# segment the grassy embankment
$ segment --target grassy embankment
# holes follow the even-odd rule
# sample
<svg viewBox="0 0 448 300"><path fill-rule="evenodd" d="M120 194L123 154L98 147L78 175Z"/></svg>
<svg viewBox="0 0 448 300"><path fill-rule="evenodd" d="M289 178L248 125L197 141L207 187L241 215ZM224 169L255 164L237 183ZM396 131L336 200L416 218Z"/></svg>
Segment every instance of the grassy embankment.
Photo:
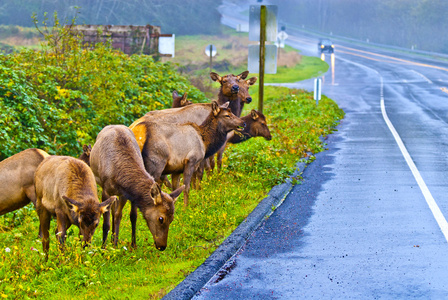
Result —
<svg viewBox="0 0 448 300"><path fill-rule="evenodd" d="M257 138L231 147L226 151L223 171L219 174L215 173L203 181L201 190L193 190L190 195L190 207L184 208L181 199L176 204L175 219L171 226L168 247L164 252L157 251L153 246L151 234L139 215L136 250L130 247L130 223L128 219L129 205L125 208L118 247L114 248L109 244L105 250L100 248L101 238L100 227L94 237L92 246L83 250L77 237L78 229L73 227L69 229L65 252L61 253L58 249L55 236L51 236L49 259L45 262L41 243L37 236L39 222L32 205L0 218L0 297L7 299L25 298L68 299L101 298L106 299L136 299L159 298L168 292L207 258L228 235L233 231L265 196L273 186L282 182L293 172L296 162L308 152L316 153L325 149L318 138L332 132L344 114L334 102L324 96L317 107L310 93L285 88L265 87L265 111L273 138L270 142ZM307 58L301 56L300 67L310 70L310 75L326 71L326 65L310 64ZM256 106L256 89L252 89L255 102L246 106L243 115ZM189 37L205 47L210 42L199 37ZM181 59L182 37L175 42L179 48L177 56ZM243 70L231 66L236 73ZM224 70L217 73L228 73Z"/></svg>

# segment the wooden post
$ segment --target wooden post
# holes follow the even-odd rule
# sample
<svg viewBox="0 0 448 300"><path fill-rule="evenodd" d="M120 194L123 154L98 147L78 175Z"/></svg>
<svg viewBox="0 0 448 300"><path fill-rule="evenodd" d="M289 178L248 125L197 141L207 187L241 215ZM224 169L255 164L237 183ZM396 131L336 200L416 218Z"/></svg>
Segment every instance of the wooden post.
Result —
<svg viewBox="0 0 448 300"><path fill-rule="evenodd" d="M258 111L263 114L263 107L264 85L264 80L265 58L265 52L266 30L266 6L262 5L260 9L260 40L259 63L259 96Z"/></svg>

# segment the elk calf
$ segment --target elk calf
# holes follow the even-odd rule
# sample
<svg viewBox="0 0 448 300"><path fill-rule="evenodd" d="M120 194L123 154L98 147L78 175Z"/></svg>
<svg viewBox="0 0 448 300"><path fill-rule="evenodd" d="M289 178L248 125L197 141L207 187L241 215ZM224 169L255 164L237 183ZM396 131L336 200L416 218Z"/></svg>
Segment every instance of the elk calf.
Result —
<svg viewBox="0 0 448 300"><path fill-rule="evenodd" d="M66 237L66 230L73 224L79 227L80 233L83 237L84 246L91 241L92 237L99 222L101 215L107 211L112 203L116 200L116 197L112 197L102 203L98 201L96 182L93 174L88 165L78 159L66 156L49 156L38 167L35 174L35 185L37 201L36 208L39 217L41 230L43 235L42 243L44 252L48 252L49 248L49 229L51 217L56 215L58 239L62 248Z"/></svg>
<svg viewBox="0 0 448 300"><path fill-rule="evenodd" d="M115 247L118 243L119 227L121 221L123 208L127 200L131 201L132 246L136 247L136 232L137 208L140 210L154 239L155 247L162 252L166 248L169 228L174 216L174 204L177 198L183 190L184 186L177 189L170 194L164 193L151 175L145 169L140 149L131 130L127 127L122 125L109 125L101 130L92 149L90 157L91 167L97 182L103 189L103 200L113 194L119 196L118 207L112 209L113 219L112 231ZM103 227L103 244L105 244L110 226L109 215L105 215Z"/></svg>
<svg viewBox="0 0 448 300"><path fill-rule="evenodd" d="M0 215L19 209L32 202L36 206L36 200L34 184L34 178L35 172L40 163L49 155L45 151L38 149L26 149L0 162Z"/></svg>
<svg viewBox="0 0 448 300"><path fill-rule="evenodd" d="M199 126L193 123L181 124L147 122L143 122L134 127L133 130L146 133L146 137L142 152L146 170L159 182L162 175L172 174L173 178L173 187L176 188L179 177L183 172L185 189L184 198L184 206L188 205L190 182L198 163L216 153L222 146L226 140L227 133L245 126L244 122L233 114L228 107L228 103L219 107L218 102L212 101L212 111L203 123Z"/></svg>

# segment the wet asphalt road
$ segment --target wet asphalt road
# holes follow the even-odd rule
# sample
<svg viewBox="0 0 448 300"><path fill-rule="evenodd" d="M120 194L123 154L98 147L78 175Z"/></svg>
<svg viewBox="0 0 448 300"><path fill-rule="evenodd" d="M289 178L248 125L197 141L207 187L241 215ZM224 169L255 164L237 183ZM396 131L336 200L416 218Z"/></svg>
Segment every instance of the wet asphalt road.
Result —
<svg viewBox="0 0 448 300"><path fill-rule="evenodd" d="M342 43L335 42L334 64L324 76L323 94L335 100L346 113L337 131L326 139L328 150L316 155L317 159L304 170L304 183L293 188L282 205L256 230L243 246L193 299L448 299L448 251L446 218L448 214L448 159L447 155L448 127L448 63ZM316 55L317 39L292 35L289 43L307 55ZM312 80L286 86L312 89ZM331 57L327 54L326 61L331 65Z"/></svg>

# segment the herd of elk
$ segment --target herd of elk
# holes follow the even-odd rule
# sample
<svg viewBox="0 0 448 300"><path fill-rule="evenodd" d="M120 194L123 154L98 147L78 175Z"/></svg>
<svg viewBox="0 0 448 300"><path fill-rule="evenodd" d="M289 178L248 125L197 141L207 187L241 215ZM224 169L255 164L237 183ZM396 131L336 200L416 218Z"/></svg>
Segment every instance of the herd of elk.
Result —
<svg viewBox="0 0 448 300"><path fill-rule="evenodd" d="M173 178L173 188L177 188L177 182L176 177L183 173L183 181L185 185L184 200L185 207L188 203L190 181L197 166L200 162L214 154L223 146L227 138L227 133L234 130L241 130L245 126L244 121L234 115L228 107L228 102L221 106L214 100L211 105L212 109L208 116L200 126L194 123L175 124L160 122L141 122L133 128L134 133L145 134L145 142L142 151L143 158L146 170L157 180L160 181L162 175L172 174Z"/></svg>
<svg viewBox="0 0 448 300"><path fill-rule="evenodd" d="M122 212L127 201L131 201L130 216L132 231L131 246L136 247L136 229L137 213L139 209L153 237L155 247L162 252L167 246L169 227L174 218L174 203L184 190L184 205L188 206L190 185L195 176L200 178L210 158L213 167L213 155L218 154L218 172L221 168L223 152L227 143L240 143L250 138L260 136L268 140L272 139L264 115L254 110L248 115L240 118L244 105L253 101L248 90L257 80L256 76L246 80L249 71L236 75L231 74L223 76L210 72L211 79L220 84L218 99L209 103L193 103L187 99L187 92L180 96L176 90L172 92L173 108L148 112L128 127L121 125L108 125L100 131L93 146L83 145L83 152L79 158L50 155L39 149L27 149L0 162L0 215L19 209L32 202L36 209L40 223L39 234L42 238L43 250L48 254L50 218L56 217L58 241L62 250L68 228L73 224L78 226L84 247L90 242L103 214L103 247L106 243L112 214L112 232L113 244L117 246ZM162 182L173 190L169 194L161 191ZM97 197L97 185L102 188L102 203ZM166 177L169 173L173 179L171 185ZM183 185L180 186L180 174L183 174Z"/></svg>

